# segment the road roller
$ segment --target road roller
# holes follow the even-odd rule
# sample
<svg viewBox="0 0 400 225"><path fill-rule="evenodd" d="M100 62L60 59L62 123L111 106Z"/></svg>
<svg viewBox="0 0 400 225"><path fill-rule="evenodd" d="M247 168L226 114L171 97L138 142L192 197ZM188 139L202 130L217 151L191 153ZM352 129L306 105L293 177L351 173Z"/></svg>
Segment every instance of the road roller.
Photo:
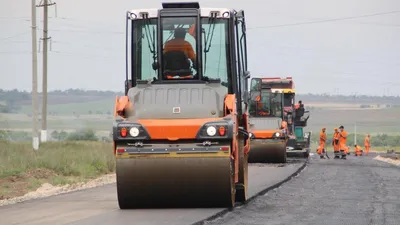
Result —
<svg viewBox="0 0 400 225"><path fill-rule="evenodd" d="M282 125L283 115L283 92L280 90L273 91L270 87L264 87L260 78L252 78L250 92L249 112L251 147L251 151L249 154L248 163L286 163L287 153L286 155L287 131Z"/></svg>
<svg viewBox="0 0 400 225"><path fill-rule="evenodd" d="M125 95L116 97L114 114L113 131L114 152L116 159L116 182L118 202L120 209L157 208L186 208L233 207L236 202L245 202L247 198L248 168L248 154L250 150L248 111L248 80L251 74L247 69L246 27L244 11L224 8L201 8L198 2L191 3L169 2L156 9L139 9L129 10L126 15L126 62Z"/></svg>
<svg viewBox="0 0 400 225"><path fill-rule="evenodd" d="M274 91L278 90L283 91L284 95L284 119L288 125L287 157L308 157L311 149L310 145L312 132L304 132L304 128L307 126L307 122L310 116L310 112L306 111L303 104L296 104L295 97L295 87L294 82L292 77L270 77L266 78L262 78L262 83L266 88L270 88Z"/></svg>

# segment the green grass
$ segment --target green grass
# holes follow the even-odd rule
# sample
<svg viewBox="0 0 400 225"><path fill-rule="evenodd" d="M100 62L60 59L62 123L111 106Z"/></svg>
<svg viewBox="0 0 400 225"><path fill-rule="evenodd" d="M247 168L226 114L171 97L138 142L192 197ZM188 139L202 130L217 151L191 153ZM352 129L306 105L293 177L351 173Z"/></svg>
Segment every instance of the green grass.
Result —
<svg viewBox="0 0 400 225"><path fill-rule="evenodd" d="M50 142L41 144L39 151L34 151L30 143L0 141L0 195L10 195L7 197L14 197L26 193L27 191L36 190L42 183L47 182L56 185L70 184L76 182L86 181L115 171L115 160L112 149L112 144L101 142Z"/></svg>
<svg viewBox="0 0 400 225"><path fill-rule="evenodd" d="M92 178L96 176L114 171L115 161L112 149L112 145L109 143L97 142L50 142L41 144L39 151L33 151L32 148L31 143L15 143L4 141L0 141L0 177L4 177L12 175L17 175L33 169L44 168L54 171L57 175L68 176L78 176L86 178Z"/></svg>

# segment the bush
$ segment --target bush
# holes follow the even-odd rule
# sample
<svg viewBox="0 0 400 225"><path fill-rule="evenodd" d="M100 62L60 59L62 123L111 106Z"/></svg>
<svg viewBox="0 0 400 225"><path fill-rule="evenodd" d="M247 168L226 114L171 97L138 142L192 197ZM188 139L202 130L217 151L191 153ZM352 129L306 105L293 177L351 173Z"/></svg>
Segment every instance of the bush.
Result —
<svg viewBox="0 0 400 225"><path fill-rule="evenodd" d="M14 131L0 130L0 140L15 141L27 141L32 139L32 136L30 132L20 131Z"/></svg>
<svg viewBox="0 0 400 225"><path fill-rule="evenodd" d="M82 130L70 133L67 137L66 140L69 141L98 141L98 137L97 137L95 132L93 130L89 129L84 129Z"/></svg>
<svg viewBox="0 0 400 225"><path fill-rule="evenodd" d="M55 132L54 130L51 134L51 137L55 140L62 141L66 140L67 136L68 138L68 133L65 131L63 131L59 132L55 130Z"/></svg>

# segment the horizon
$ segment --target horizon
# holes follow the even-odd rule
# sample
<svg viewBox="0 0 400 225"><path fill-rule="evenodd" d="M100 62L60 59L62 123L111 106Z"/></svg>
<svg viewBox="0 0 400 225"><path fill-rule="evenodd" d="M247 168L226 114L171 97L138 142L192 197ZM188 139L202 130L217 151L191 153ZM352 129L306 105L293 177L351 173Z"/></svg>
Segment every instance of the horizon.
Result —
<svg viewBox="0 0 400 225"><path fill-rule="evenodd" d="M386 98L400 98L400 95L368 95L360 94L354 95L348 94L350 95L340 94L319 93L302 93L296 92L296 95L307 95L333 97L365 97ZM123 93L125 91L123 90L119 91L107 90L86 89L84 89L74 88L71 88L67 89L62 89L48 90L47 94L57 92L65 92L69 90L76 91L80 91L89 92L93 91L102 92ZM13 89L4 89L0 88L0 93L1 91L6 92L10 92L16 90L19 92L32 94L32 91L23 90L15 88ZM42 92L38 90L38 94L42 94Z"/></svg>

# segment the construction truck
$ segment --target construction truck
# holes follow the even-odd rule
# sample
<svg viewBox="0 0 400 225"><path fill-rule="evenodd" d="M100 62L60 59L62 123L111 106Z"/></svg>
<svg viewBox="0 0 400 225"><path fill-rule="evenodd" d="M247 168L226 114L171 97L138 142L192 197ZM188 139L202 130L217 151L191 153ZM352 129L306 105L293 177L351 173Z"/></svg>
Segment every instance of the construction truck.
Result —
<svg viewBox="0 0 400 225"><path fill-rule="evenodd" d="M199 3L163 3L161 9L135 9L127 12L126 29L126 63L125 96L117 96L115 104L115 120L113 126L113 139L116 162L117 195L120 209L138 208L205 207L232 207L237 202L243 202L247 200L248 166L248 154L250 147L248 112L248 81L250 74L247 69L246 29L244 12L223 8L200 8Z"/></svg>
<svg viewBox="0 0 400 225"><path fill-rule="evenodd" d="M304 105L296 105L295 92L295 87L294 82L292 77L280 78L282 77L269 77L267 78L262 78L263 88L271 88L272 92L278 91L282 91L284 94L284 115L283 120L287 121L288 133L288 139L286 148L287 156L290 157L308 157L309 153L311 149L310 142L311 144L311 132L304 132L304 128L307 126L307 122L310 116L309 111L305 111Z"/></svg>
<svg viewBox="0 0 400 225"><path fill-rule="evenodd" d="M259 78L252 78L251 82L250 93L251 97L249 107L250 134L251 140L251 149L248 161L250 163L285 163L287 158L286 149L286 145L288 137L286 128L282 127L284 95L282 90L278 90L272 91L272 89L262 84L262 80Z"/></svg>

